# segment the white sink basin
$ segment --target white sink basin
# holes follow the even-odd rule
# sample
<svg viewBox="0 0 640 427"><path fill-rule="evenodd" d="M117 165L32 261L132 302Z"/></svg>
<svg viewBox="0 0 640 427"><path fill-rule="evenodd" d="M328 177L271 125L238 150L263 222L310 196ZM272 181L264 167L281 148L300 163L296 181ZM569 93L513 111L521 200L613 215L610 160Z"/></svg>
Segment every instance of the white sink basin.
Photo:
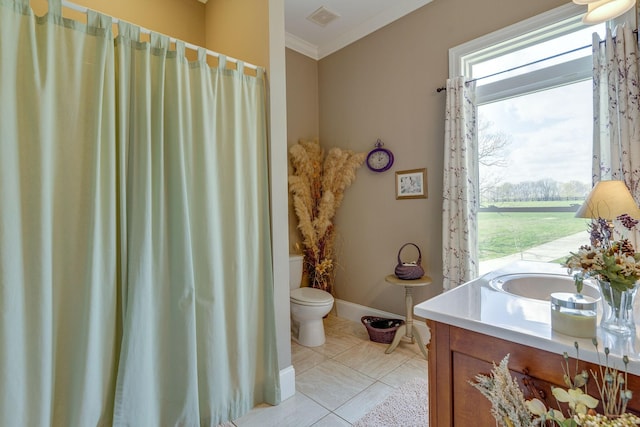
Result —
<svg viewBox="0 0 640 427"><path fill-rule="evenodd" d="M549 301L551 293L560 292L575 293L576 290L573 278L569 276L552 274L526 273L510 274L499 276L490 280L490 286L498 290L521 297ZM587 280L584 283L582 294L596 299L600 299L600 293L598 288L591 282Z"/></svg>

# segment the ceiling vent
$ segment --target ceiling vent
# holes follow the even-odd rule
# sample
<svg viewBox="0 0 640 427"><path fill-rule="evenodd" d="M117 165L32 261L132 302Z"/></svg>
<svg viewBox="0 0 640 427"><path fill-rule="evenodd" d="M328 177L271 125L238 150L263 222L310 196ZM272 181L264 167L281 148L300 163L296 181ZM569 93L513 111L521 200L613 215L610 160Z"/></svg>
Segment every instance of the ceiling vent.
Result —
<svg viewBox="0 0 640 427"><path fill-rule="evenodd" d="M307 19L312 22L322 27L324 27L331 22L341 16L329 10L323 6L318 9L308 16Z"/></svg>

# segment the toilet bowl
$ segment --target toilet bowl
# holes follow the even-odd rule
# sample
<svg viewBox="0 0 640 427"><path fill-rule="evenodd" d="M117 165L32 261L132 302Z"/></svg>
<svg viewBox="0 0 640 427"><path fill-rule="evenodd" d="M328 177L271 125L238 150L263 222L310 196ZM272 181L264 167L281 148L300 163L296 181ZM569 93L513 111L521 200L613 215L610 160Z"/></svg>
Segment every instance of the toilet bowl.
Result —
<svg viewBox="0 0 640 427"><path fill-rule="evenodd" d="M318 289L307 287L300 288L302 277L302 269L304 257L301 255L290 255L290 274L289 278L290 292L291 329L292 337L295 341L304 346L311 347L315 347L324 344L325 340L323 321L323 317L328 314L332 307L334 302L333 296L329 293Z"/></svg>

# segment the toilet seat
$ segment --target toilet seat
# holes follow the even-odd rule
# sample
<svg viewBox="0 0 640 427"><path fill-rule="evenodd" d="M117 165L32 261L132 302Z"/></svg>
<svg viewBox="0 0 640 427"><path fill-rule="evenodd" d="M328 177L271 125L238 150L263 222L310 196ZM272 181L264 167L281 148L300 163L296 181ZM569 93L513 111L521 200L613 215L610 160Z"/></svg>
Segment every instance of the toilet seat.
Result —
<svg viewBox="0 0 640 427"><path fill-rule="evenodd" d="M307 287L303 287L290 291L290 300L296 304L308 306L320 306L330 304L332 304L334 300L333 296L329 293L315 288Z"/></svg>

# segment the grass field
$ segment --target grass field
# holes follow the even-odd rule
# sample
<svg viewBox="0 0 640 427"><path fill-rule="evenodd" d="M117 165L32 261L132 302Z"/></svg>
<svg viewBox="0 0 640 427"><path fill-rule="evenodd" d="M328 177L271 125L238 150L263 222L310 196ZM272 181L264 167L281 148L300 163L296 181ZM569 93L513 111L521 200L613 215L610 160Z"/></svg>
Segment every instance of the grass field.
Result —
<svg viewBox="0 0 640 427"><path fill-rule="evenodd" d="M480 212L478 216L480 259L481 261L518 253L524 250L567 236L586 230L588 221L580 218L576 218L572 212L524 213L510 213ZM557 204L558 202L532 202L532 206L559 206L568 205L570 202L559 202L564 204ZM520 202L517 206L523 206Z"/></svg>

